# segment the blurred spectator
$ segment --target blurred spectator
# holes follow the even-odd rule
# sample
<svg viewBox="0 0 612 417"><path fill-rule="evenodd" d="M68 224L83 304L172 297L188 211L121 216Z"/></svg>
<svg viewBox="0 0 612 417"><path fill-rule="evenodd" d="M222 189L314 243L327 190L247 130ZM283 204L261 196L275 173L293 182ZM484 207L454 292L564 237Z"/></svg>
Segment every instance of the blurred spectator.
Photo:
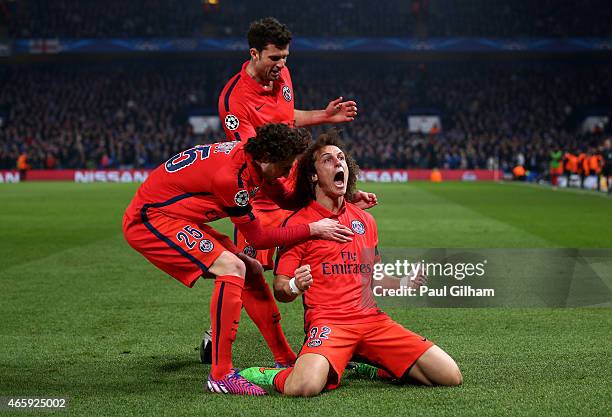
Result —
<svg viewBox="0 0 612 417"><path fill-rule="evenodd" d="M16 163L16 167L19 173L19 177L21 182L25 181L27 178L27 172L30 168L30 166L27 161L28 157L28 156L27 152L22 152L17 159Z"/></svg>

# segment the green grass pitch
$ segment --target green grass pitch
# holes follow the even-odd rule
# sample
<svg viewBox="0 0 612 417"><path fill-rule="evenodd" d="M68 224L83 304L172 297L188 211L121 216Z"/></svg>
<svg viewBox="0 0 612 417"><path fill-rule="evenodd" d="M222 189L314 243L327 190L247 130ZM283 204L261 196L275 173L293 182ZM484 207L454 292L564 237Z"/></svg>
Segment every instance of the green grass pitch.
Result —
<svg viewBox="0 0 612 417"><path fill-rule="evenodd" d="M464 375L464 384L456 389L397 386L348 376L339 389L311 399L286 399L274 393L266 398L242 398L203 393L202 382L210 370L199 363L197 350L202 332L208 325L208 304L213 283L202 280L191 291L158 271L124 242L121 233L121 216L137 186L132 184L23 183L0 186L0 396L52 396L69 397L68 415L321 416L505 416L597 416L612 415L612 311L608 308L550 309L448 309L422 308L389 310L389 315L407 327L432 339L456 359ZM377 219L382 247L528 247L612 248L612 198L510 184L482 183L365 184L361 187L378 193L381 205L371 211ZM236 366L271 365L271 357L254 325L244 313L234 351ZM280 306L288 339L296 349L302 340L302 306L298 302ZM229 232L227 221L219 225ZM2 409L0 414L16 414Z"/></svg>

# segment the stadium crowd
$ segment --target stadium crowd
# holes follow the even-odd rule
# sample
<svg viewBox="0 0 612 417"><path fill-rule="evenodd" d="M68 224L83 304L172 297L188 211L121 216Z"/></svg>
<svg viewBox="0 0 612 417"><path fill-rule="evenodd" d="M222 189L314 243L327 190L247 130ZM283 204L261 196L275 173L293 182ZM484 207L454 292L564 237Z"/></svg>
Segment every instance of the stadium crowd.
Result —
<svg viewBox="0 0 612 417"><path fill-rule="evenodd" d="M535 172L546 173L551 150L558 148L567 151L595 149L602 141L602 132L577 133L577 125L590 109L612 104L612 70L605 66L565 64L489 63L416 64L395 62L362 64L348 62L327 64L323 62L311 63L303 61L292 66L297 109L321 108L338 95L357 100L359 108L358 120L342 126L347 145L361 166L367 168L491 168L499 166L508 172L518 163ZM187 113L193 109L207 109L209 114L215 114L219 91L240 61L217 60L164 63L140 62L121 65L91 64L72 69L61 65L34 67L13 67L0 72L0 114L6 115L0 134L0 169L14 169L18 155L27 150L29 165L34 168L82 168L153 167L180 151L195 144L219 140L222 133L211 130L196 136L188 122ZM428 133L409 132L406 114L432 108L442 119L441 131Z"/></svg>
<svg viewBox="0 0 612 417"><path fill-rule="evenodd" d="M345 0L335 3L333 8L326 0L310 0L307 7L302 7L296 2L259 0L221 0L214 2L203 0L133 0L128 2L117 0L98 1L94 0L81 0L77 2L65 0L0 0L0 26L5 20L9 36L15 38L96 38L157 37L232 36L243 37L243 30L236 32L236 28L246 28L254 16L273 15L290 27L296 36L420 36L424 37L447 36L512 37L535 36L545 37L594 36L612 36L612 9L605 0L586 0L579 2L548 0L537 1L523 0L506 1L472 0L459 2L451 0L390 0L382 2L359 2L355 0Z"/></svg>

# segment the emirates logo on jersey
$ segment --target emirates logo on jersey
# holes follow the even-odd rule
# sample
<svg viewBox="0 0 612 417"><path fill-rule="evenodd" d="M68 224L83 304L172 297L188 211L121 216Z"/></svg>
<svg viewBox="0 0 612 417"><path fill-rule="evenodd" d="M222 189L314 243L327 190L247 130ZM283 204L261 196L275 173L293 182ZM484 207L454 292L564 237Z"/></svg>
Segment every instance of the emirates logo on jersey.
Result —
<svg viewBox="0 0 612 417"><path fill-rule="evenodd" d="M290 102L292 99L292 94L291 90L289 86L285 85L282 90L282 92L284 99L288 102Z"/></svg>
<svg viewBox="0 0 612 417"><path fill-rule="evenodd" d="M235 116L233 114L229 114L225 117L224 121L225 125L226 126L228 130L233 131L239 128L239 119Z"/></svg>
<svg viewBox="0 0 612 417"><path fill-rule="evenodd" d="M366 230L365 226L361 221L357 220L352 220L351 223L351 227L354 232L360 235L362 235L364 234Z"/></svg>

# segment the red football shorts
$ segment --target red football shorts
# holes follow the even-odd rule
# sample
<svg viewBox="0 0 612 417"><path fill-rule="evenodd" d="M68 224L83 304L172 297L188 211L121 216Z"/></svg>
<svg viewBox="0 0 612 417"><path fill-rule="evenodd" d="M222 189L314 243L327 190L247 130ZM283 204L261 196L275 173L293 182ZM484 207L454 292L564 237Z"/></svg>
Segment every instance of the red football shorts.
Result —
<svg viewBox="0 0 612 417"><path fill-rule="evenodd" d="M239 253L229 237L217 231L206 224L198 224L192 221L172 218L159 213L149 213L147 222L143 223L140 219L131 219L125 216L123 222L123 230L125 238L130 245L158 268L170 275L188 287L192 287L200 276L213 277L207 270L224 251Z"/></svg>
<svg viewBox="0 0 612 417"><path fill-rule="evenodd" d="M322 355L328 360L334 372L330 372L326 389L335 389L340 383L342 374L348 362L355 356L385 370L398 379L434 344L425 338L408 330L388 317L381 320L368 323L352 324L336 324L328 323L324 320L315 320L308 330L307 338L298 356L310 353Z"/></svg>
<svg viewBox="0 0 612 417"><path fill-rule="evenodd" d="M234 242L238 250L249 256L258 260L266 270L271 270L274 266L274 258L275 248L262 250L256 250L249 244L235 226L234 231ZM260 221L263 228L276 228L280 227L282 223L293 212L281 209L260 211L254 208L253 213Z"/></svg>

